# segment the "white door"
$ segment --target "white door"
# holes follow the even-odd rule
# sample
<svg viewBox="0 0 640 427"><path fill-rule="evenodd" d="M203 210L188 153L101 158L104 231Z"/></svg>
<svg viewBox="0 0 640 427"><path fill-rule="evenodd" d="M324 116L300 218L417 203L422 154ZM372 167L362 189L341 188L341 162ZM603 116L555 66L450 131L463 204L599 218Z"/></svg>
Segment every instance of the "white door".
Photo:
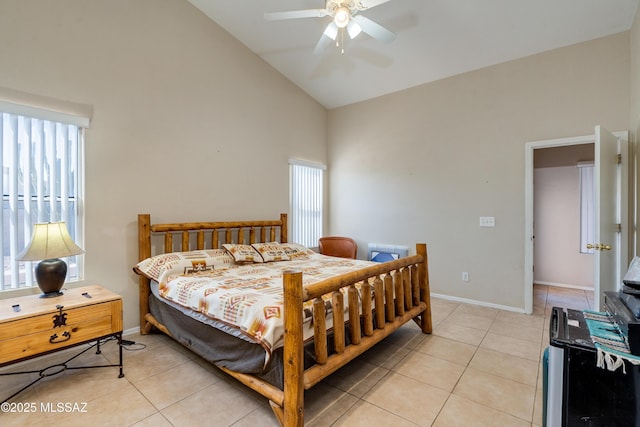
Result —
<svg viewBox="0 0 640 427"><path fill-rule="evenodd" d="M621 237L617 224L622 224L619 217L621 196L621 191L619 179L618 156L619 150L617 137L600 126L595 126L595 187L596 191L595 198L596 223L595 242L590 242L595 249L594 260L594 301L596 310L603 311L604 291L617 291L619 287L618 261L621 254Z"/></svg>

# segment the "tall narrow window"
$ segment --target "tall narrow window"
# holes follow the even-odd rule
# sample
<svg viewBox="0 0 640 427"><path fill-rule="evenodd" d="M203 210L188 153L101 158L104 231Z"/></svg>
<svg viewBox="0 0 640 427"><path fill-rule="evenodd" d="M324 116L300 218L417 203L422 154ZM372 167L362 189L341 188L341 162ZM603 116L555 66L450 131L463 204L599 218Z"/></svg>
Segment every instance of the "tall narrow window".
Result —
<svg viewBox="0 0 640 427"><path fill-rule="evenodd" d="M579 177L580 199L580 253L594 253L594 249L588 249L586 244L595 243L595 184L594 167L592 163L578 163Z"/></svg>
<svg viewBox="0 0 640 427"><path fill-rule="evenodd" d="M82 245L82 222L83 146L84 129L77 125L0 111L0 154L3 171L0 182L3 192L3 204L0 229L3 273L0 277L0 290L37 286L33 272L36 262L28 261L20 262L15 259L30 241L34 224L40 223L64 221L74 241ZM82 279L81 256L74 256L66 259L68 266L67 280Z"/></svg>
<svg viewBox="0 0 640 427"><path fill-rule="evenodd" d="M322 235L323 213L323 173L326 166L290 159L290 206L292 237L292 241L308 247L316 247L319 239Z"/></svg>

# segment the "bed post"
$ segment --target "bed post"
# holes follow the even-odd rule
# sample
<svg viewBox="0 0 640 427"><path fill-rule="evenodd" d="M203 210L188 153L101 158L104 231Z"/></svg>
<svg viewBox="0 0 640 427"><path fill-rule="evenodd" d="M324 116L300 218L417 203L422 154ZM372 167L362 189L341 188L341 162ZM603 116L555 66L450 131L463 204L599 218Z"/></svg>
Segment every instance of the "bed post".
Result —
<svg viewBox="0 0 640 427"><path fill-rule="evenodd" d="M287 243L288 241L288 230L287 213L281 213L280 216L281 223L280 234L280 243Z"/></svg>
<svg viewBox="0 0 640 427"><path fill-rule="evenodd" d="M139 275L139 301L140 323L140 333L143 335L150 333L150 325L146 320L146 316L149 312L150 280L146 277L142 275ZM151 249L150 214L138 214L138 230L139 262L151 256Z"/></svg>
<svg viewBox="0 0 640 427"><path fill-rule="evenodd" d="M427 245L423 243L419 243L415 245L417 254L422 256L423 260L419 267L420 299L426 304L426 308L421 317L421 328L423 333L432 333L432 318L431 314L430 291L428 265Z"/></svg>
<svg viewBox="0 0 640 427"><path fill-rule="evenodd" d="M284 412L281 424L287 427L302 427L304 423L304 375L303 352L303 322L302 271L285 271L283 279L284 295L284 356Z"/></svg>

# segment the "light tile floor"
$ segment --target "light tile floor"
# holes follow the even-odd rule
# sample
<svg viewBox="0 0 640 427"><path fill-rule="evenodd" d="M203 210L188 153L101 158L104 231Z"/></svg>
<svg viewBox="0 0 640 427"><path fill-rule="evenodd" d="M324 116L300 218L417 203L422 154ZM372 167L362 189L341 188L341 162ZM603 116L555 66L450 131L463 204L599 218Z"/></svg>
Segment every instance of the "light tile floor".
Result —
<svg viewBox="0 0 640 427"><path fill-rule="evenodd" d="M356 360L306 393L305 419L308 426L429 426L440 427L471 426L542 426L542 399L541 356L548 342L548 319L551 307L592 308L594 293L536 285L534 293L534 315L526 315L438 299L432 300L434 330L432 335L423 335L415 324L408 324ZM223 426L278 426L266 400L222 373L163 335L140 336L131 334L127 338L137 342L125 352L125 377L118 380L116 368L72 370L42 380L13 399L13 409L22 409L21 413L0 413L0 426L46 426L56 423L72 426L187 426L200 425ZM103 345L103 353L88 352L69 365L114 363L117 359L117 347L113 341ZM0 370L4 372L37 369L69 358L68 354L58 353ZM0 398L4 398L25 384L26 375L0 376ZM58 412L50 411L59 402L73 404Z"/></svg>

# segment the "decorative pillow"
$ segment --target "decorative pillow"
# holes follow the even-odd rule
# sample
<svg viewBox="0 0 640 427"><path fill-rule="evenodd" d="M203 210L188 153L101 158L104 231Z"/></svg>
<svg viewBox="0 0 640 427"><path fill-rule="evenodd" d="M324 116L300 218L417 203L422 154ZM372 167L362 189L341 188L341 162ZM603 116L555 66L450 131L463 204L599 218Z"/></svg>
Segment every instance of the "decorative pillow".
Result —
<svg viewBox="0 0 640 427"><path fill-rule="evenodd" d="M289 261L290 259L285 251L278 242L271 242L267 243L255 243L251 246L259 253L262 258L264 262L281 261Z"/></svg>
<svg viewBox="0 0 640 427"><path fill-rule="evenodd" d="M223 248L225 248L237 263L262 263L263 260L259 253L250 245L240 244L223 244Z"/></svg>
<svg viewBox="0 0 640 427"><path fill-rule="evenodd" d="M308 257L317 253L302 245L294 243L283 243L279 245L285 252L289 259L293 259L301 257Z"/></svg>
<svg viewBox="0 0 640 427"><path fill-rule="evenodd" d="M161 277L168 272L187 274L200 271L228 266L233 263L233 258L223 249L206 250L168 253L157 255L140 262L132 269L138 274L159 282Z"/></svg>

